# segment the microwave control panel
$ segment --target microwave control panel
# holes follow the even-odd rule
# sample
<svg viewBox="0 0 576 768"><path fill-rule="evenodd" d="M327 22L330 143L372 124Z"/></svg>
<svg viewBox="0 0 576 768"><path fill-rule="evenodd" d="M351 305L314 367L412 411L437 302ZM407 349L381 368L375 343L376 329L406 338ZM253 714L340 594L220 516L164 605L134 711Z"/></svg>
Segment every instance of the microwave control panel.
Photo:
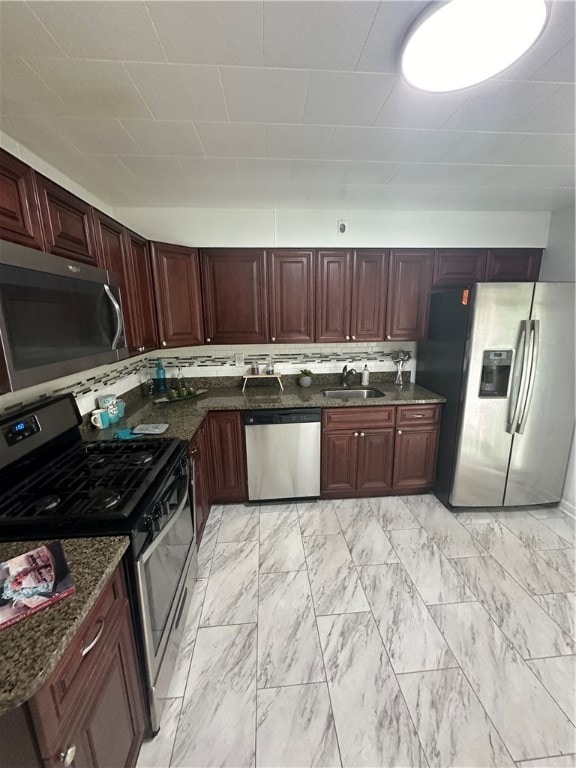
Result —
<svg viewBox="0 0 576 768"><path fill-rule="evenodd" d="M12 423L3 429L3 433L8 446L12 446L27 438L32 436L40 431L40 425L36 416L31 416L29 417Z"/></svg>

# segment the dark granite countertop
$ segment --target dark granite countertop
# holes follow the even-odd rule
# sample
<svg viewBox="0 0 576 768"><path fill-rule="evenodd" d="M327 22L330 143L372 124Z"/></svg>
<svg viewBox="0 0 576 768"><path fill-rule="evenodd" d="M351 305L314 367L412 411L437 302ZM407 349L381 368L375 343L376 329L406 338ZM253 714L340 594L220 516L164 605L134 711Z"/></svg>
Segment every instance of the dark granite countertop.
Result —
<svg viewBox="0 0 576 768"><path fill-rule="evenodd" d="M14 625L0 631L0 715L22 704L37 692L51 675L118 564L129 545L128 537L104 537L96 538L62 539L64 549L76 587L76 593ZM32 549L47 541L0 542L0 563Z"/></svg>
<svg viewBox="0 0 576 768"><path fill-rule="evenodd" d="M119 428L131 428L143 423L167 423L171 426L161 437L190 440L208 411L280 408L330 408L402 405L413 405L445 402L445 398L413 383L405 383L402 388L389 381L374 379L369 386L385 391L385 397L369 399L352 399L326 398L321 390L328 387L340 388L327 382L317 383L308 388L302 388L290 381L283 382L284 392L273 381L267 386L253 386L249 380L244 394L238 386L209 387L207 393L196 398L157 404L145 398L134 399L127 408L127 416L118 423L104 430L97 430L89 426L83 427L83 437L87 440L110 439Z"/></svg>

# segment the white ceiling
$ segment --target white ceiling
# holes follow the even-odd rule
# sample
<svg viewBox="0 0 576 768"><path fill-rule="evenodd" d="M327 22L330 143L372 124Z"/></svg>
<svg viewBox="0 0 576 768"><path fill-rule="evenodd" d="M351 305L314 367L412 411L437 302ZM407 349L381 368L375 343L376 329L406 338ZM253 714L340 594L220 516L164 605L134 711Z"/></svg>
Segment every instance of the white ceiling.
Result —
<svg viewBox="0 0 576 768"><path fill-rule="evenodd" d="M551 0L548 25L536 45L521 61L490 82L452 94L427 94L410 88L399 75L399 50L408 27L428 3L410 0L305 0L113 1L71 0L28 2L0 1L0 129L112 206L286 207L457 210L552 210L574 203L574 124L575 102L574 0Z"/></svg>

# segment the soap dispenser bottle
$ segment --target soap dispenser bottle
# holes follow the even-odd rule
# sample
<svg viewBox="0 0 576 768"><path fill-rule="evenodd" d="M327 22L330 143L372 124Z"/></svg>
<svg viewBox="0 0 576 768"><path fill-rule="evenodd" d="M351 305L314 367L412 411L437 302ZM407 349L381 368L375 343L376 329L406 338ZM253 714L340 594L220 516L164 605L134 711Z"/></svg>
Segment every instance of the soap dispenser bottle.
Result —
<svg viewBox="0 0 576 768"><path fill-rule="evenodd" d="M162 359L158 359L156 369L155 371L156 375L156 380L158 392L160 394L165 394L167 390L166 377L166 371L162 363Z"/></svg>
<svg viewBox="0 0 576 768"><path fill-rule="evenodd" d="M368 386L369 382L369 377L370 375L369 370L367 364L365 364L365 366L362 372L361 377L361 382L362 386Z"/></svg>

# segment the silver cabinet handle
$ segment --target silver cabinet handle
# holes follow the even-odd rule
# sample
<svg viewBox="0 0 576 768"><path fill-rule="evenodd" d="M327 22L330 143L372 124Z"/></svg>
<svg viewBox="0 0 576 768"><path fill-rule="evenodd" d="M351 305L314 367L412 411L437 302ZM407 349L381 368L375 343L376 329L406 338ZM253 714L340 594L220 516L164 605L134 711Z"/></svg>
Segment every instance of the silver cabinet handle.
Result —
<svg viewBox="0 0 576 768"><path fill-rule="evenodd" d="M397 434L401 435L402 434L402 430L398 430L397 433Z"/></svg>
<svg viewBox="0 0 576 768"><path fill-rule="evenodd" d="M271 341L275 342L276 340L276 339L273 335L271 338Z"/></svg>
<svg viewBox="0 0 576 768"><path fill-rule="evenodd" d="M193 449L193 450L189 452L189 455L193 455L197 453L198 452L198 448L197 448Z"/></svg>
<svg viewBox="0 0 576 768"><path fill-rule="evenodd" d="M207 343L210 343L211 342L211 338L207 337L206 340Z"/></svg>
<svg viewBox="0 0 576 768"><path fill-rule="evenodd" d="M354 432L353 435L354 437L358 437L359 435L359 433L358 432Z"/></svg>
<svg viewBox="0 0 576 768"><path fill-rule="evenodd" d="M82 648L81 655L83 657L87 655L97 644L101 637L104 630L105 624L105 619L101 617L98 621L100 626L95 635L92 641L87 645Z"/></svg>
<svg viewBox="0 0 576 768"><path fill-rule="evenodd" d="M348 335L346 335L345 338L346 340L350 340L350 336Z"/></svg>
<svg viewBox="0 0 576 768"><path fill-rule="evenodd" d="M116 351L118 344L123 328L123 323L121 309L119 304L108 285L104 285L104 290L113 307L116 319L116 328L115 335L112 341L111 350Z"/></svg>
<svg viewBox="0 0 576 768"><path fill-rule="evenodd" d="M356 336L354 335L351 336L352 340L356 340Z"/></svg>
<svg viewBox="0 0 576 768"><path fill-rule="evenodd" d="M60 762L67 768L72 765L75 757L76 749L76 745L70 745L65 751L61 752L60 757Z"/></svg>
<svg viewBox="0 0 576 768"><path fill-rule="evenodd" d="M165 347L167 346L167 343L164 339L162 342L162 346Z"/></svg>
<svg viewBox="0 0 576 768"><path fill-rule="evenodd" d="M360 434L360 438L361 437L363 438L365 435L364 431L363 433L362 431Z"/></svg>
<svg viewBox="0 0 576 768"><path fill-rule="evenodd" d="M409 414L411 418L422 418L425 416L422 414Z"/></svg>

